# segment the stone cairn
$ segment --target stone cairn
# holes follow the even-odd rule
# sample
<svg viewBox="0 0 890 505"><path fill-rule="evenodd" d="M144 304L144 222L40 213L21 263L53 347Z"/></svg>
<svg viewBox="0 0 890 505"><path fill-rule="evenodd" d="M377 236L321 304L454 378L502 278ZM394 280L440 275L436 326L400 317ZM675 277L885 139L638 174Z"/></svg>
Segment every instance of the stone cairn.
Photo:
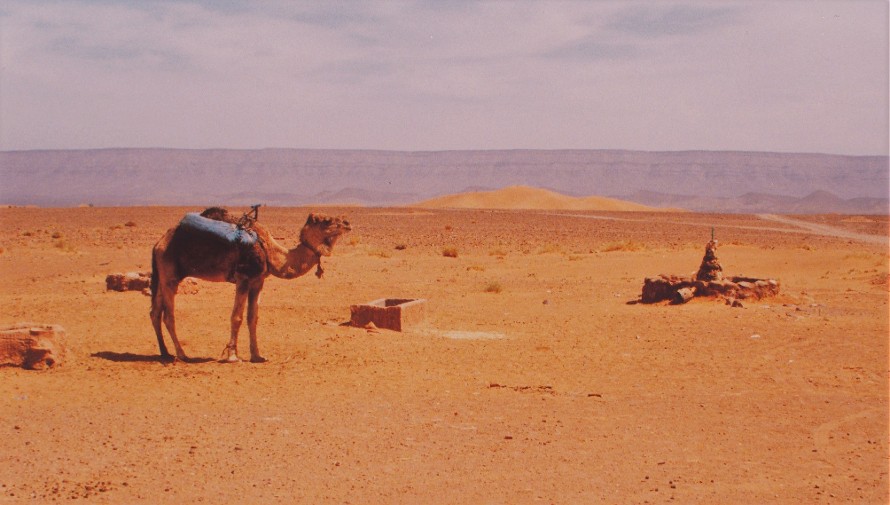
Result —
<svg viewBox="0 0 890 505"><path fill-rule="evenodd" d="M662 275L645 278L640 303L653 303L669 301L673 304L683 304L697 296L723 298L729 306L742 307L741 300L759 299L778 295L780 287L778 281L771 279L761 279L739 276L725 278L716 254L718 243L713 237L707 244L702 262L697 273L693 276Z"/></svg>

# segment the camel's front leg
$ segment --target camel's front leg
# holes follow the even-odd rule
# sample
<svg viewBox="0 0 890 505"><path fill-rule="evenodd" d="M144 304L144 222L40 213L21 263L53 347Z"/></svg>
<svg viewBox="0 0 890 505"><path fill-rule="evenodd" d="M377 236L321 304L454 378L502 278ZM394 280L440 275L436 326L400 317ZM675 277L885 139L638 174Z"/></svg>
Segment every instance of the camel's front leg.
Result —
<svg viewBox="0 0 890 505"><path fill-rule="evenodd" d="M237 342L238 334L243 318L244 309L248 296L248 286L246 282L239 282L236 286L236 292L234 305L231 317L231 333L230 340L223 353L220 361L232 363L241 361L237 355Z"/></svg>
<svg viewBox="0 0 890 505"><path fill-rule="evenodd" d="M251 362L258 363L268 361L260 355L258 347L257 329L259 302L259 296L263 286L263 279L260 279L256 284L252 286L248 294L248 302L247 311L248 325L250 340Z"/></svg>

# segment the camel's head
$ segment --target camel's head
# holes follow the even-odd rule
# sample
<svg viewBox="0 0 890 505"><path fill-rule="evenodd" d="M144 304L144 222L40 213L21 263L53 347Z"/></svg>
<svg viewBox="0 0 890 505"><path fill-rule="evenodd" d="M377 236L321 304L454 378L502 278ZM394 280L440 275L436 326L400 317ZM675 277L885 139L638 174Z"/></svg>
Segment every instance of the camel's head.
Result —
<svg viewBox="0 0 890 505"><path fill-rule="evenodd" d="M301 231L300 236L301 242L312 248L321 255L331 256L333 247L340 236L351 231L351 226L344 216L332 217L320 214L311 213Z"/></svg>

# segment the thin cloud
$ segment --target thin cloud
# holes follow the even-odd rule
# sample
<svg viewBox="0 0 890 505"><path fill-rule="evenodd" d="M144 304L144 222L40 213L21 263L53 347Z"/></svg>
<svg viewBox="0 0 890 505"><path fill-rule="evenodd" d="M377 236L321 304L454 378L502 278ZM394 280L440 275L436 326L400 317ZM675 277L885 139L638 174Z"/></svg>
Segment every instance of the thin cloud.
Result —
<svg viewBox="0 0 890 505"><path fill-rule="evenodd" d="M631 59L639 55L640 51L638 46L633 44L605 42L592 37L588 39L562 45L558 47L542 53L543 57L548 58L571 59L585 61L614 60L624 60Z"/></svg>
<svg viewBox="0 0 890 505"><path fill-rule="evenodd" d="M618 32L648 38L669 36L702 34L733 23L737 21L738 9L727 7L714 7L702 5L677 5L661 6L656 5L643 7L633 7L615 15L611 21L607 23L606 27Z"/></svg>
<svg viewBox="0 0 890 505"><path fill-rule="evenodd" d="M0 149L167 146L172 147L306 147L416 150L518 148L725 149L833 152L854 154L887 153L887 5L883 2L649 2L528 0L520 2L410 1L327 2L207 0L55 1L7 0L0 9Z"/></svg>

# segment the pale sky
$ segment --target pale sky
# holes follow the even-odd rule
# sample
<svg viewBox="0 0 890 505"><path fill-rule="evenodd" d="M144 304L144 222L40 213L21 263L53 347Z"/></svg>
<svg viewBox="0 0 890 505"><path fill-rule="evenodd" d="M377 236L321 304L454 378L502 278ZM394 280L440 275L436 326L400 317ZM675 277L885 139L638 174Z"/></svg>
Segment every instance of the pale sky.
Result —
<svg viewBox="0 0 890 505"><path fill-rule="evenodd" d="M273 147L394 150L523 149L744 150L869 155L888 153L888 4L887 0L630 2L624 1L298 1L176 0L142 1L85 0L49 1L5 0L0 8L0 150L136 147L207 148L260 148Z"/></svg>

